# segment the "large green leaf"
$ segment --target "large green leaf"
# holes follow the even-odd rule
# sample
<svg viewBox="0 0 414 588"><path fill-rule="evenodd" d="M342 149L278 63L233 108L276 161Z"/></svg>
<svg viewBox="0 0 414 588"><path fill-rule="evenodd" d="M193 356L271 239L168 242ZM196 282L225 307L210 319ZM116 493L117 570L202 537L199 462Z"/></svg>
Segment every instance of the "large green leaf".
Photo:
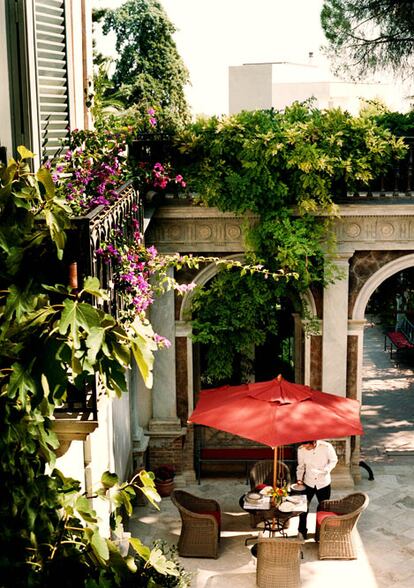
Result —
<svg viewBox="0 0 414 588"><path fill-rule="evenodd" d="M179 576L179 571L176 565L173 561L167 560L166 556L162 552L160 548L156 548L151 551L148 563L154 567L158 572L164 575L169 575L177 577Z"/></svg>
<svg viewBox="0 0 414 588"><path fill-rule="evenodd" d="M101 481L102 485L106 488L111 488L116 485L119 481L117 474L109 472L110 471L106 471L102 474L101 479Z"/></svg>
<svg viewBox="0 0 414 588"><path fill-rule="evenodd" d="M25 147L26 146L21 145L17 147L17 150L22 159L30 159L34 158L35 154Z"/></svg>
<svg viewBox="0 0 414 588"><path fill-rule="evenodd" d="M154 361L154 351L158 348L154 340L154 333L151 325L149 322L145 323L138 318L131 324L131 329L134 335L131 344L132 351L145 384L148 389L152 388L153 380L152 372Z"/></svg>
<svg viewBox="0 0 414 588"><path fill-rule="evenodd" d="M108 561L109 557L109 550L107 542L105 538L100 535L99 530L94 530L91 540L91 546L95 555L97 556L100 561L104 564Z"/></svg>
<svg viewBox="0 0 414 588"><path fill-rule="evenodd" d="M55 195L55 186L50 171L44 167L41 167L36 173L36 177L39 182L44 186L45 190L46 200L52 200Z"/></svg>
<svg viewBox="0 0 414 588"><path fill-rule="evenodd" d="M84 496L79 496L76 501L74 506L77 511L82 518L87 522L96 523L97 521L96 513L91 506L89 500Z"/></svg>
<svg viewBox="0 0 414 588"><path fill-rule="evenodd" d="M17 397L23 409L25 409L27 400L27 395L32 395L37 389L36 383L31 376L29 371L19 363L15 362L12 366L13 371L10 379L7 392L10 398L15 398Z"/></svg>
<svg viewBox="0 0 414 588"><path fill-rule="evenodd" d="M95 363L96 357L101 349L104 340L105 334L105 330L101 327L92 327L88 336L86 340L86 344L88 348L88 360L93 364Z"/></svg>
<svg viewBox="0 0 414 588"><path fill-rule="evenodd" d="M67 218L61 212L55 209L46 208L44 211L44 216L48 227L50 232L51 237L55 244L57 249L58 257L61 260L63 256L63 252L66 240L66 235L64 231L66 224L64 221Z"/></svg>
<svg viewBox="0 0 414 588"><path fill-rule="evenodd" d="M100 288L100 283L98 278L94 277L89 277L85 279L83 286L83 291L103 300L108 300L109 296L106 290Z"/></svg>
<svg viewBox="0 0 414 588"><path fill-rule="evenodd" d="M64 310L63 310L59 326L59 334L65 335L68 331L73 343L73 345L77 350L80 346L80 341L81 329L89 333L91 329L99 326L99 316L98 311L89 304L80 302L76 300L66 299L64 302Z"/></svg>
<svg viewBox="0 0 414 588"><path fill-rule="evenodd" d="M150 548L146 546L137 538L135 538L131 537L129 541L134 550L146 561L148 561L150 557L151 552Z"/></svg>
<svg viewBox="0 0 414 588"><path fill-rule="evenodd" d="M17 320L20 321L24 315L32 311L36 302L36 299L30 291L30 289L22 290L15 284L11 284L8 295L4 313L7 318L15 314Z"/></svg>

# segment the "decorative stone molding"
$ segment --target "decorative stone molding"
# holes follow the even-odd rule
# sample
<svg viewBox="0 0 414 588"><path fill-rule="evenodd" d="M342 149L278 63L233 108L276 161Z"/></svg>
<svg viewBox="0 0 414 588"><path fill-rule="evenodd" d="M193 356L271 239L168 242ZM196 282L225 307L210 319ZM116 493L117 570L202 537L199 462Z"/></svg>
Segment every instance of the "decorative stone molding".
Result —
<svg viewBox="0 0 414 588"><path fill-rule="evenodd" d="M356 217L355 210L351 213L342 206L340 212L341 217L335 225L335 232L339 249L340 251L344 245L347 249L360 250L377 250L384 249L388 250L409 249L414 249L414 205L407 205L405 210L396 211L400 206L393 207L393 214L389 215L389 206L377 207L364 206L359 207L360 213Z"/></svg>
<svg viewBox="0 0 414 588"><path fill-rule="evenodd" d="M246 220L232 213L225 213L213 208L204 208L193 206L176 206L172 205L158 208L146 233L146 244L156 243L158 250L163 253L180 251L181 252L215 253L222 252L240 252L244 250L243 224Z"/></svg>
<svg viewBox="0 0 414 588"><path fill-rule="evenodd" d="M53 430L57 436L60 444L56 453L59 458L66 453L69 448L72 441L78 440L85 441L90 434L98 427L98 421L92 420L84 420L61 418L62 419L57 418L52 423Z"/></svg>

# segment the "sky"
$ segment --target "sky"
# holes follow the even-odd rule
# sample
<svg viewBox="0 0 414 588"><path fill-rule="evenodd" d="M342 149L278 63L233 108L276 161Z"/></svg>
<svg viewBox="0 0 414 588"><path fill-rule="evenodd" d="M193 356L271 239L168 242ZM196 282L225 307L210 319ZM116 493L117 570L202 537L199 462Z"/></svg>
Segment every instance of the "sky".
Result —
<svg viewBox="0 0 414 588"><path fill-rule="evenodd" d="M178 51L189 71L191 84L186 93L190 105L194 114L220 115L228 113L228 66L262 62L289 61L307 63L309 51L314 53L314 59L324 60L318 57L320 46L325 42L320 23L320 13L324 0L159 0L177 31L174 37ZM114 8L123 3L123 0L93 0L93 5ZM110 54L113 46L113 41L106 39L105 43L99 42L98 48Z"/></svg>

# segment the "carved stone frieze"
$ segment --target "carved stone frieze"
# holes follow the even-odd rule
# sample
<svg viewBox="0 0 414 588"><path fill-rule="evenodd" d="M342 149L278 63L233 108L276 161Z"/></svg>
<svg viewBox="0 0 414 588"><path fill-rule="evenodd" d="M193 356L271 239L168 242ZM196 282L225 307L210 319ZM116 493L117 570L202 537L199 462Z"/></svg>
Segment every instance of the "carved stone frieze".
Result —
<svg viewBox="0 0 414 588"><path fill-rule="evenodd" d="M369 215L369 211L363 211L366 213L359 216L346 216L341 218L335 225L335 230L337 241L339 248L344 247L348 250L375 249L414 249L414 211L411 217L407 215L395 216L375 216Z"/></svg>
<svg viewBox="0 0 414 588"><path fill-rule="evenodd" d="M195 207L176 207L172 206L160 208L154 217L146 233L146 245L155 244L158 250L163 253L168 253L177 251L181 252L214 253L227 253L242 252L244 248L244 240L242 227L244 220L231 213L223 213L215 209L206 209Z"/></svg>

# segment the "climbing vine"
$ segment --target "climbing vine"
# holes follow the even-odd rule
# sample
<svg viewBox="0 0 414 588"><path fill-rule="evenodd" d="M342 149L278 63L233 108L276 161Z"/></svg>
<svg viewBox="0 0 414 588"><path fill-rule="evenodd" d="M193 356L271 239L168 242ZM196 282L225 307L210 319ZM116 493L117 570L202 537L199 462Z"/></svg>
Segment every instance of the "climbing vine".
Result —
<svg viewBox="0 0 414 588"><path fill-rule="evenodd" d="M327 254L335 254L335 243L332 225L338 214L335 197L364 185L388 169L394 159L403 156L406 150L403 140L394 136L381 122L377 112L354 117L339 109L319 110L310 102L294 104L283 111L267 110L244 112L227 117L198 120L183 136L182 151L188 163L183 171L200 204L217 207L220 211L234 211L245 218L247 253L257 263L261 263L273 271L280 270L297 275L295 281L283 280L273 292L270 306L261 297L259 284L251 288L248 308L239 297L240 285L236 281L231 285L220 278L194 301L194 339L208 344L206 378L221 380L231 375L231 366L236 350L248 356L251 344L265 333L267 328L276 332L274 311L281 296L296 296L312 285L325 285L337 279L338 275ZM261 325L251 317L261 317L266 305L269 309L269 326ZM262 330L262 335L256 333L257 329Z"/></svg>

